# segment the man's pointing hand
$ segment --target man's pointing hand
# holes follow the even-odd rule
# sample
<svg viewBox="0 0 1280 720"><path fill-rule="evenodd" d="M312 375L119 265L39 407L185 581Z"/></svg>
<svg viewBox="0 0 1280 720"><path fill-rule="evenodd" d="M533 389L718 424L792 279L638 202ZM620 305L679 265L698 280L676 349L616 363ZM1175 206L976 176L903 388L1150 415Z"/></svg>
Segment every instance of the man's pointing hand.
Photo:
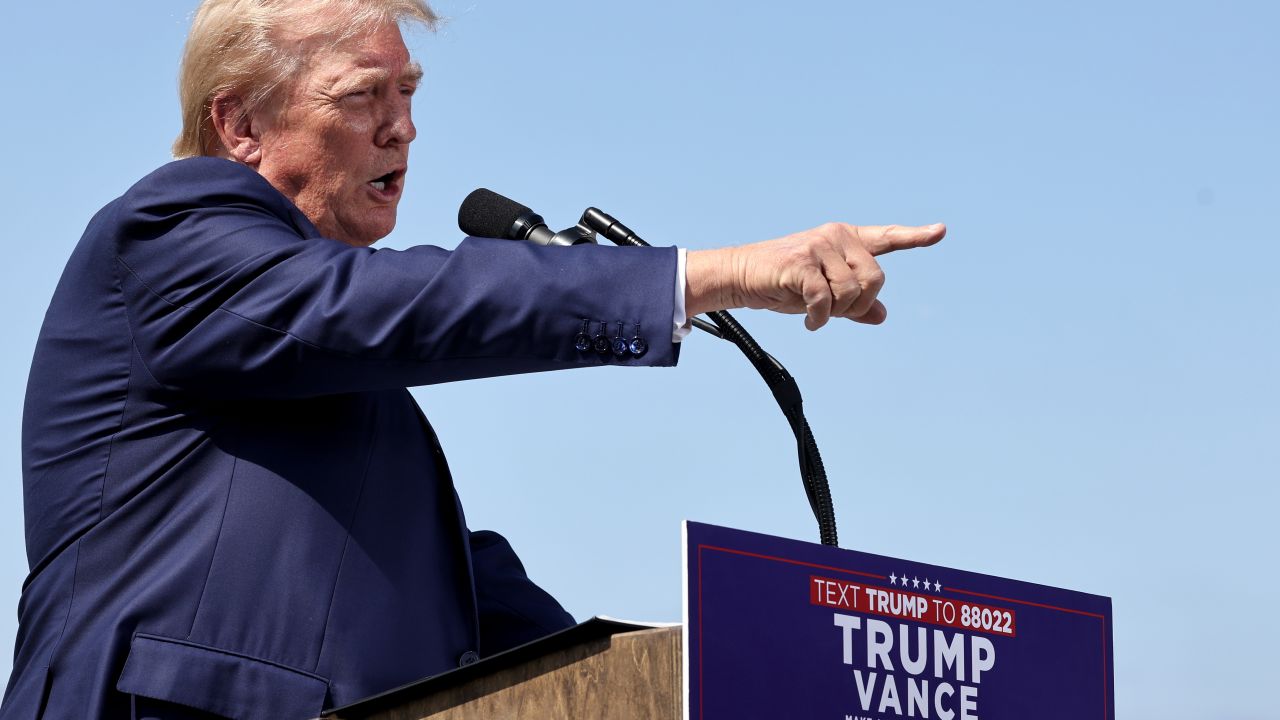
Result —
<svg viewBox="0 0 1280 720"><path fill-rule="evenodd" d="M841 317L874 325L884 321L888 312L877 297L886 277L874 257L898 250L929 246L941 240L946 230L942 223L925 226L857 226L840 223L831 223L773 240L729 248L688 252L686 270L686 311L690 317L705 312L743 307L806 315L805 324L812 331L824 326L831 317Z"/></svg>

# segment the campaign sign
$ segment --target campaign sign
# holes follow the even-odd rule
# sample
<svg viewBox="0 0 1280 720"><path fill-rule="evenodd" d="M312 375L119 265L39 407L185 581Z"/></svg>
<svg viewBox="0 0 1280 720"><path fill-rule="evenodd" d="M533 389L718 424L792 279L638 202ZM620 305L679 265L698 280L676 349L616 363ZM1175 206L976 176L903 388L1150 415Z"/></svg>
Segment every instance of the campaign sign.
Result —
<svg viewBox="0 0 1280 720"><path fill-rule="evenodd" d="M1109 598L959 570L691 522L685 522L685 717L706 720L745 718L800 718L822 720L895 720L902 717L941 720L1107 720L1114 718L1111 605Z"/></svg>

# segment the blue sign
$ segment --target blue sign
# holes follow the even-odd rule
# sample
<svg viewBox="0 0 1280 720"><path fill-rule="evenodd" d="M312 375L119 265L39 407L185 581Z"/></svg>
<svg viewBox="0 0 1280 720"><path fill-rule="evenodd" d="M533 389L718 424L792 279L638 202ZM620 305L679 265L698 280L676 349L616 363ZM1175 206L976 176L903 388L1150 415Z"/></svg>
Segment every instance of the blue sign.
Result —
<svg viewBox="0 0 1280 720"><path fill-rule="evenodd" d="M696 523L685 523L685 718L696 720L751 718L803 718L817 720L1032 720L1112 720L1114 716L1111 603L1109 598L959 570Z"/></svg>

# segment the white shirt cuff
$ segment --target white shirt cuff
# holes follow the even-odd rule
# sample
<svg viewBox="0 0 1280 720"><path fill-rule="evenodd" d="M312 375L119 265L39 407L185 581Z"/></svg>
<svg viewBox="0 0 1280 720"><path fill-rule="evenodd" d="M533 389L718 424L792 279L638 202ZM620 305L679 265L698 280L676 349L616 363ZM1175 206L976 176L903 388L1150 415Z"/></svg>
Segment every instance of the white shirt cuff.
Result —
<svg viewBox="0 0 1280 720"><path fill-rule="evenodd" d="M687 317L685 304L686 282L686 262L687 250L683 248L677 248L678 255L676 272L672 342L679 344L692 330L691 319Z"/></svg>

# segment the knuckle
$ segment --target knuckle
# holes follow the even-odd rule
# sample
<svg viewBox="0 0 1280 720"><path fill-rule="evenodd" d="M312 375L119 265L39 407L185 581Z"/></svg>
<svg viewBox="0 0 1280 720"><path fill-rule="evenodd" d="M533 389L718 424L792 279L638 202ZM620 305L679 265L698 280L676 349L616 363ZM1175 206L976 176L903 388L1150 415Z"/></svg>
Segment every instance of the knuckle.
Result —
<svg viewBox="0 0 1280 720"><path fill-rule="evenodd" d="M821 279L815 279L811 282L807 283L802 292L808 304L817 304L825 302L830 302L834 295L832 288L826 282Z"/></svg>
<svg viewBox="0 0 1280 720"><path fill-rule="evenodd" d="M825 242L832 245L840 245L849 234L849 226L838 222L827 222L815 229L816 234Z"/></svg>
<svg viewBox="0 0 1280 720"><path fill-rule="evenodd" d="M832 294L833 304L840 307L847 307L853 303L861 294L861 288L854 286L848 287L834 288Z"/></svg>
<svg viewBox="0 0 1280 720"><path fill-rule="evenodd" d="M861 294L863 290L862 285L853 278L849 279L832 285L833 292L845 297L855 297Z"/></svg>

